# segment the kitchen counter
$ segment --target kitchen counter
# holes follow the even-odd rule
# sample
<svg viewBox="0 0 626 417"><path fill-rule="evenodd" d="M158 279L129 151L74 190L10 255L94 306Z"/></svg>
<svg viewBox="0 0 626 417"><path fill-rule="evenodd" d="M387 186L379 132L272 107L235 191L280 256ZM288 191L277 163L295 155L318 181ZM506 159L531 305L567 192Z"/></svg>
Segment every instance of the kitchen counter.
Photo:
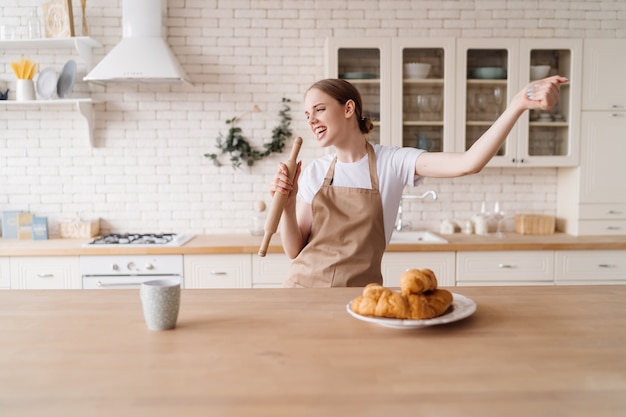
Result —
<svg viewBox="0 0 626 417"><path fill-rule="evenodd" d="M454 323L415 330L393 330L357 320L345 312L346 303L361 293L360 288L313 289L183 290L178 326L174 331L156 332L145 329L138 290L78 292L73 290L0 292L0 407L2 417L55 416L274 416L482 416L618 416L626 410L626 313L626 286L575 286L571 287L465 287L452 290L473 299L479 307L471 317Z"/></svg>
<svg viewBox="0 0 626 417"><path fill-rule="evenodd" d="M0 239L0 256L62 256L140 254L257 254L262 237L245 234L217 234L215 235L198 235L181 247L123 247L114 245L93 247L82 246L93 239L52 239L44 241ZM390 244L386 251L393 252L444 251L480 251L503 250L597 250L626 249L626 236L573 236L561 233L550 235L523 235L509 233L502 239L490 236L454 234L442 236L449 242L445 244L401 243ZM268 253L283 253L279 235L274 235L268 249Z"/></svg>

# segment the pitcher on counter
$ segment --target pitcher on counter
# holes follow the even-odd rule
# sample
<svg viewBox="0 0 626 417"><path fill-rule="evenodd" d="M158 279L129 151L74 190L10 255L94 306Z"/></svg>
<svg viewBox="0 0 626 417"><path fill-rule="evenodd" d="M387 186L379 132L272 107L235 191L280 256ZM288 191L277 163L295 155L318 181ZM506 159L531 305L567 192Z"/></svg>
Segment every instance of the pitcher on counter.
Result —
<svg viewBox="0 0 626 417"><path fill-rule="evenodd" d="M383 253L391 237L403 190L406 185L416 186L424 177L447 178L463 176L480 172L497 152L518 119L526 110L539 109L548 110L557 103L559 96L559 84L569 81L559 75L538 81L534 81L514 96L507 108L484 134L466 152L428 152L415 148L373 145L366 140L366 136L373 128L372 120L364 115L361 97L357 89L349 82L341 79L324 79L313 84L305 94L305 115L318 143L323 147L334 146L335 152L315 160L301 172L301 160L297 164L294 180L290 181L286 166L281 163L270 187L271 194L278 193L288 194L281 220L281 240L285 253L293 260L284 287L329 287L362 286L372 282L382 283L381 264Z"/></svg>

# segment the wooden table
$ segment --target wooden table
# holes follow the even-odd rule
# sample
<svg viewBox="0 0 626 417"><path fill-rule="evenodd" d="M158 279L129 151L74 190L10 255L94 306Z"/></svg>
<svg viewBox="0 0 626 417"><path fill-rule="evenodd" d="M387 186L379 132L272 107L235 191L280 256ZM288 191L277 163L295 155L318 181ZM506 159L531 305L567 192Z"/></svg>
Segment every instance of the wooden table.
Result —
<svg viewBox="0 0 626 417"><path fill-rule="evenodd" d="M137 290L79 291L0 291L0 413L1 417L48 416L425 416L545 416L626 416L626 286L572 287L464 287L452 289L475 300L479 308L473 316L455 323L416 330L394 330L359 321L345 313L346 303L360 293L360 289L290 289L184 290L177 329L158 333L145 329Z"/></svg>

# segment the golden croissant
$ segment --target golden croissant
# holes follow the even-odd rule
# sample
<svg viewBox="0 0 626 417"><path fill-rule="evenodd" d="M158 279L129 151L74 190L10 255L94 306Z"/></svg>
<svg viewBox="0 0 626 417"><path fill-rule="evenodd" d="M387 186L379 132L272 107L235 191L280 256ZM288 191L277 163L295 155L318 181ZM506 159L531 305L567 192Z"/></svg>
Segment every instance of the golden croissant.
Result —
<svg viewBox="0 0 626 417"><path fill-rule="evenodd" d="M402 274L400 280L401 293L395 292L378 284L368 284L364 289L362 295L354 299L351 304L352 311L358 314L369 316L404 319L412 319L416 320L433 318L441 315L446 312L452 303L453 297L451 293L444 289L437 289L437 282L434 272L428 269L411 269Z"/></svg>

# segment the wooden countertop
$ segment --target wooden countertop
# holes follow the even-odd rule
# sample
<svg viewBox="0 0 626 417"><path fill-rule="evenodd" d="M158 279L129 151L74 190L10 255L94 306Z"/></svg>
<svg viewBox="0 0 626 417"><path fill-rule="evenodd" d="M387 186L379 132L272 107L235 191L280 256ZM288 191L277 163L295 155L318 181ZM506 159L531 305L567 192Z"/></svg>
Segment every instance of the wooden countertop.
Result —
<svg viewBox="0 0 626 417"><path fill-rule="evenodd" d="M478 307L473 316L455 323L414 330L393 330L357 320L345 313L346 303L362 291L357 288L313 289L272 289L184 290L177 329L164 332L148 331L144 323L137 290L102 290L0 291L0 413L3 417L56 416L286 416L462 416L466 417L537 416L598 417L622 415L626 407L626 286L465 287L452 290L473 299Z"/></svg>
<svg viewBox="0 0 626 417"><path fill-rule="evenodd" d="M198 235L181 247L136 247L110 246L84 247L84 245L93 239L53 239L42 241L7 239L0 239L0 256L83 256L87 255L150 254L257 254L262 237L245 234L216 234L214 235ZM502 240L494 236L485 236L456 234L442 236L449 242L445 244L390 244L387 251L391 252L442 251L543 250L581 250L626 249L626 236L573 236L561 233L550 235L521 235L508 232ZM283 253L279 235L274 235L268 249L268 253Z"/></svg>

